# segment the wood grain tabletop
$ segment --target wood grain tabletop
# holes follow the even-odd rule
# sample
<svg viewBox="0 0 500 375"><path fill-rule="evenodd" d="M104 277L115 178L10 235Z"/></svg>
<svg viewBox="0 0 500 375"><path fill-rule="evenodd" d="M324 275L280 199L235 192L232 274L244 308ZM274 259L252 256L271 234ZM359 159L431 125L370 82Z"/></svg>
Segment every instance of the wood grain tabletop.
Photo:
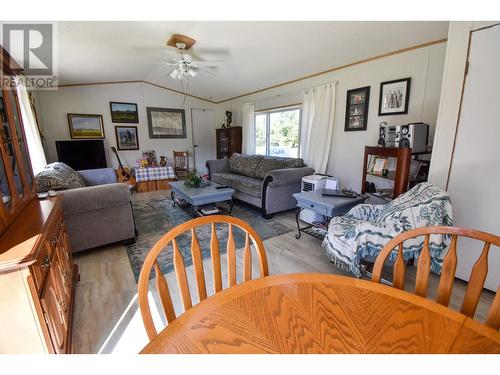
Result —
<svg viewBox="0 0 500 375"><path fill-rule="evenodd" d="M369 281L340 276L323 274L289 274L270 276L254 280L229 288L210 297L192 308L169 325L143 349L141 353L500 353L500 333L451 309L410 293Z"/></svg>

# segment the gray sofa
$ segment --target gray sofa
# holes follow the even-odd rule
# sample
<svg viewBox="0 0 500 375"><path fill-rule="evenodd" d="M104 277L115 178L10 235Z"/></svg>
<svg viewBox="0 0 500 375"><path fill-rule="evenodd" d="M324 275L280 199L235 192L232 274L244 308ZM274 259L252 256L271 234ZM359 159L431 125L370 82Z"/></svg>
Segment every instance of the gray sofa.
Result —
<svg viewBox="0 0 500 375"><path fill-rule="evenodd" d="M104 168L78 171L86 183L86 187L64 190L59 192L63 197L64 216L72 251L76 252L120 241L132 241L135 237L135 229L131 201L131 193L129 187L125 184L116 182L116 174L112 168Z"/></svg>
<svg viewBox="0 0 500 375"><path fill-rule="evenodd" d="M54 163L49 165L36 178L37 187L39 192L51 189L56 190L58 195L63 197L63 205L65 221L72 253L120 241L129 241L135 239L135 228L131 204L131 194L127 184L117 183L115 171L111 168L106 168L75 171L63 163Z"/></svg>
<svg viewBox="0 0 500 375"><path fill-rule="evenodd" d="M314 170L304 165L303 160L299 158L269 157L258 155L243 155L235 153L231 157L217 160L208 160L206 164L210 178L214 182L232 187L235 191L233 197L240 200L261 208L265 218L269 218L275 213L295 208L296 202L292 194L300 191L302 177L313 174Z"/></svg>

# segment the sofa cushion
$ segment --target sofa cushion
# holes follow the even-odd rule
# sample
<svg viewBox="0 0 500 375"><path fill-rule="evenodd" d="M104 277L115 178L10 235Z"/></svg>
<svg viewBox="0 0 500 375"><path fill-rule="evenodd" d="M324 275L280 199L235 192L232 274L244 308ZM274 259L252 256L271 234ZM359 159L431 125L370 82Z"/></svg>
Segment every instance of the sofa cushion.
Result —
<svg viewBox="0 0 500 375"><path fill-rule="evenodd" d="M273 170L280 169L291 168L295 168L304 167L303 159L299 158L275 157L262 157L259 162L255 170L255 177L260 179L264 179L267 173Z"/></svg>
<svg viewBox="0 0 500 375"><path fill-rule="evenodd" d="M250 177L256 177L255 171L261 159L264 157L260 155L243 155L238 153L234 153L229 159L229 164L231 172Z"/></svg>
<svg viewBox="0 0 500 375"><path fill-rule="evenodd" d="M35 181L38 192L45 192L51 190L64 190L85 187L86 185L84 180L80 175L80 174L67 165L61 162L56 162L48 165L36 176Z"/></svg>
<svg viewBox="0 0 500 375"><path fill-rule="evenodd" d="M252 196L259 198L261 197L261 192L262 180L242 175L230 173L214 173L211 177L212 181L220 184L227 185L234 189Z"/></svg>

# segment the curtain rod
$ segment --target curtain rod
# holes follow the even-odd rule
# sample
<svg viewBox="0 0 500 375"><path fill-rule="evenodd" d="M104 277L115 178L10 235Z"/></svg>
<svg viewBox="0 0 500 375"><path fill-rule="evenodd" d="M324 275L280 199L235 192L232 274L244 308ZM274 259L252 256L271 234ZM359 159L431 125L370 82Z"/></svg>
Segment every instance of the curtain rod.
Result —
<svg viewBox="0 0 500 375"><path fill-rule="evenodd" d="M296 93L315 89L319 87L331 85L336 84L338 84L338 81L332 81L330 82L329 82L318 85L312 87L304 88L298 89L300 90L290 91L285 93L273 95L260 99L249 101L250 102L258 103L260 101L265 100L271 98L278 97L283 95L287 95ZM287 106L266 109L269 110L288 107L289 106L300 105L303 103L296 103L298 104L285 105ZM261 111L266 111L264 110L258 110Z"/></svg>
<svg viewBox="0 0 500 375"><path fill-rule="evenodd" d="M271 111L277 109L283 109L300 106L303 104L301 103L293 103L295 104L290 104L278 106L263 109L255 110L255 112L264 112Z"/></svg>

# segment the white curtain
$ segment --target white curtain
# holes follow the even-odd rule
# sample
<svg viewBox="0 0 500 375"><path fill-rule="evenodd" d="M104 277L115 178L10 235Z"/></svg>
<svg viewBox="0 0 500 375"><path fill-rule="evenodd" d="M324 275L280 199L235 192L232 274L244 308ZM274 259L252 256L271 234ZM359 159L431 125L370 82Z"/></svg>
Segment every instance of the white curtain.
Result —
<svg viewBox="0 0 500 375"><path fill-rule="evenodd" d="M245 154L255 154L255 117L254 102L244 103L242 110L242 121L243 139L242 152Z"/></svg>
<svg viewBox="0 0 500 375"><path fill-rule="evenodd" d="M32 167L34 175L35 175L42 171L47 164L38 128L34 114L32 110L28 94L26 89L23 84L19 80L17 87L20 109L26 137L26 141L28 148Z"/></svg>
<svg viewBox="0 0 500 375"><path fill-rule="evenodd" d="M335 82L304 91L303 96L301 132L301 156L307 164L309 166L315 169L316 173L325 173L329 156L332 141L335 109L335 100L337 83Z"/></svg>

